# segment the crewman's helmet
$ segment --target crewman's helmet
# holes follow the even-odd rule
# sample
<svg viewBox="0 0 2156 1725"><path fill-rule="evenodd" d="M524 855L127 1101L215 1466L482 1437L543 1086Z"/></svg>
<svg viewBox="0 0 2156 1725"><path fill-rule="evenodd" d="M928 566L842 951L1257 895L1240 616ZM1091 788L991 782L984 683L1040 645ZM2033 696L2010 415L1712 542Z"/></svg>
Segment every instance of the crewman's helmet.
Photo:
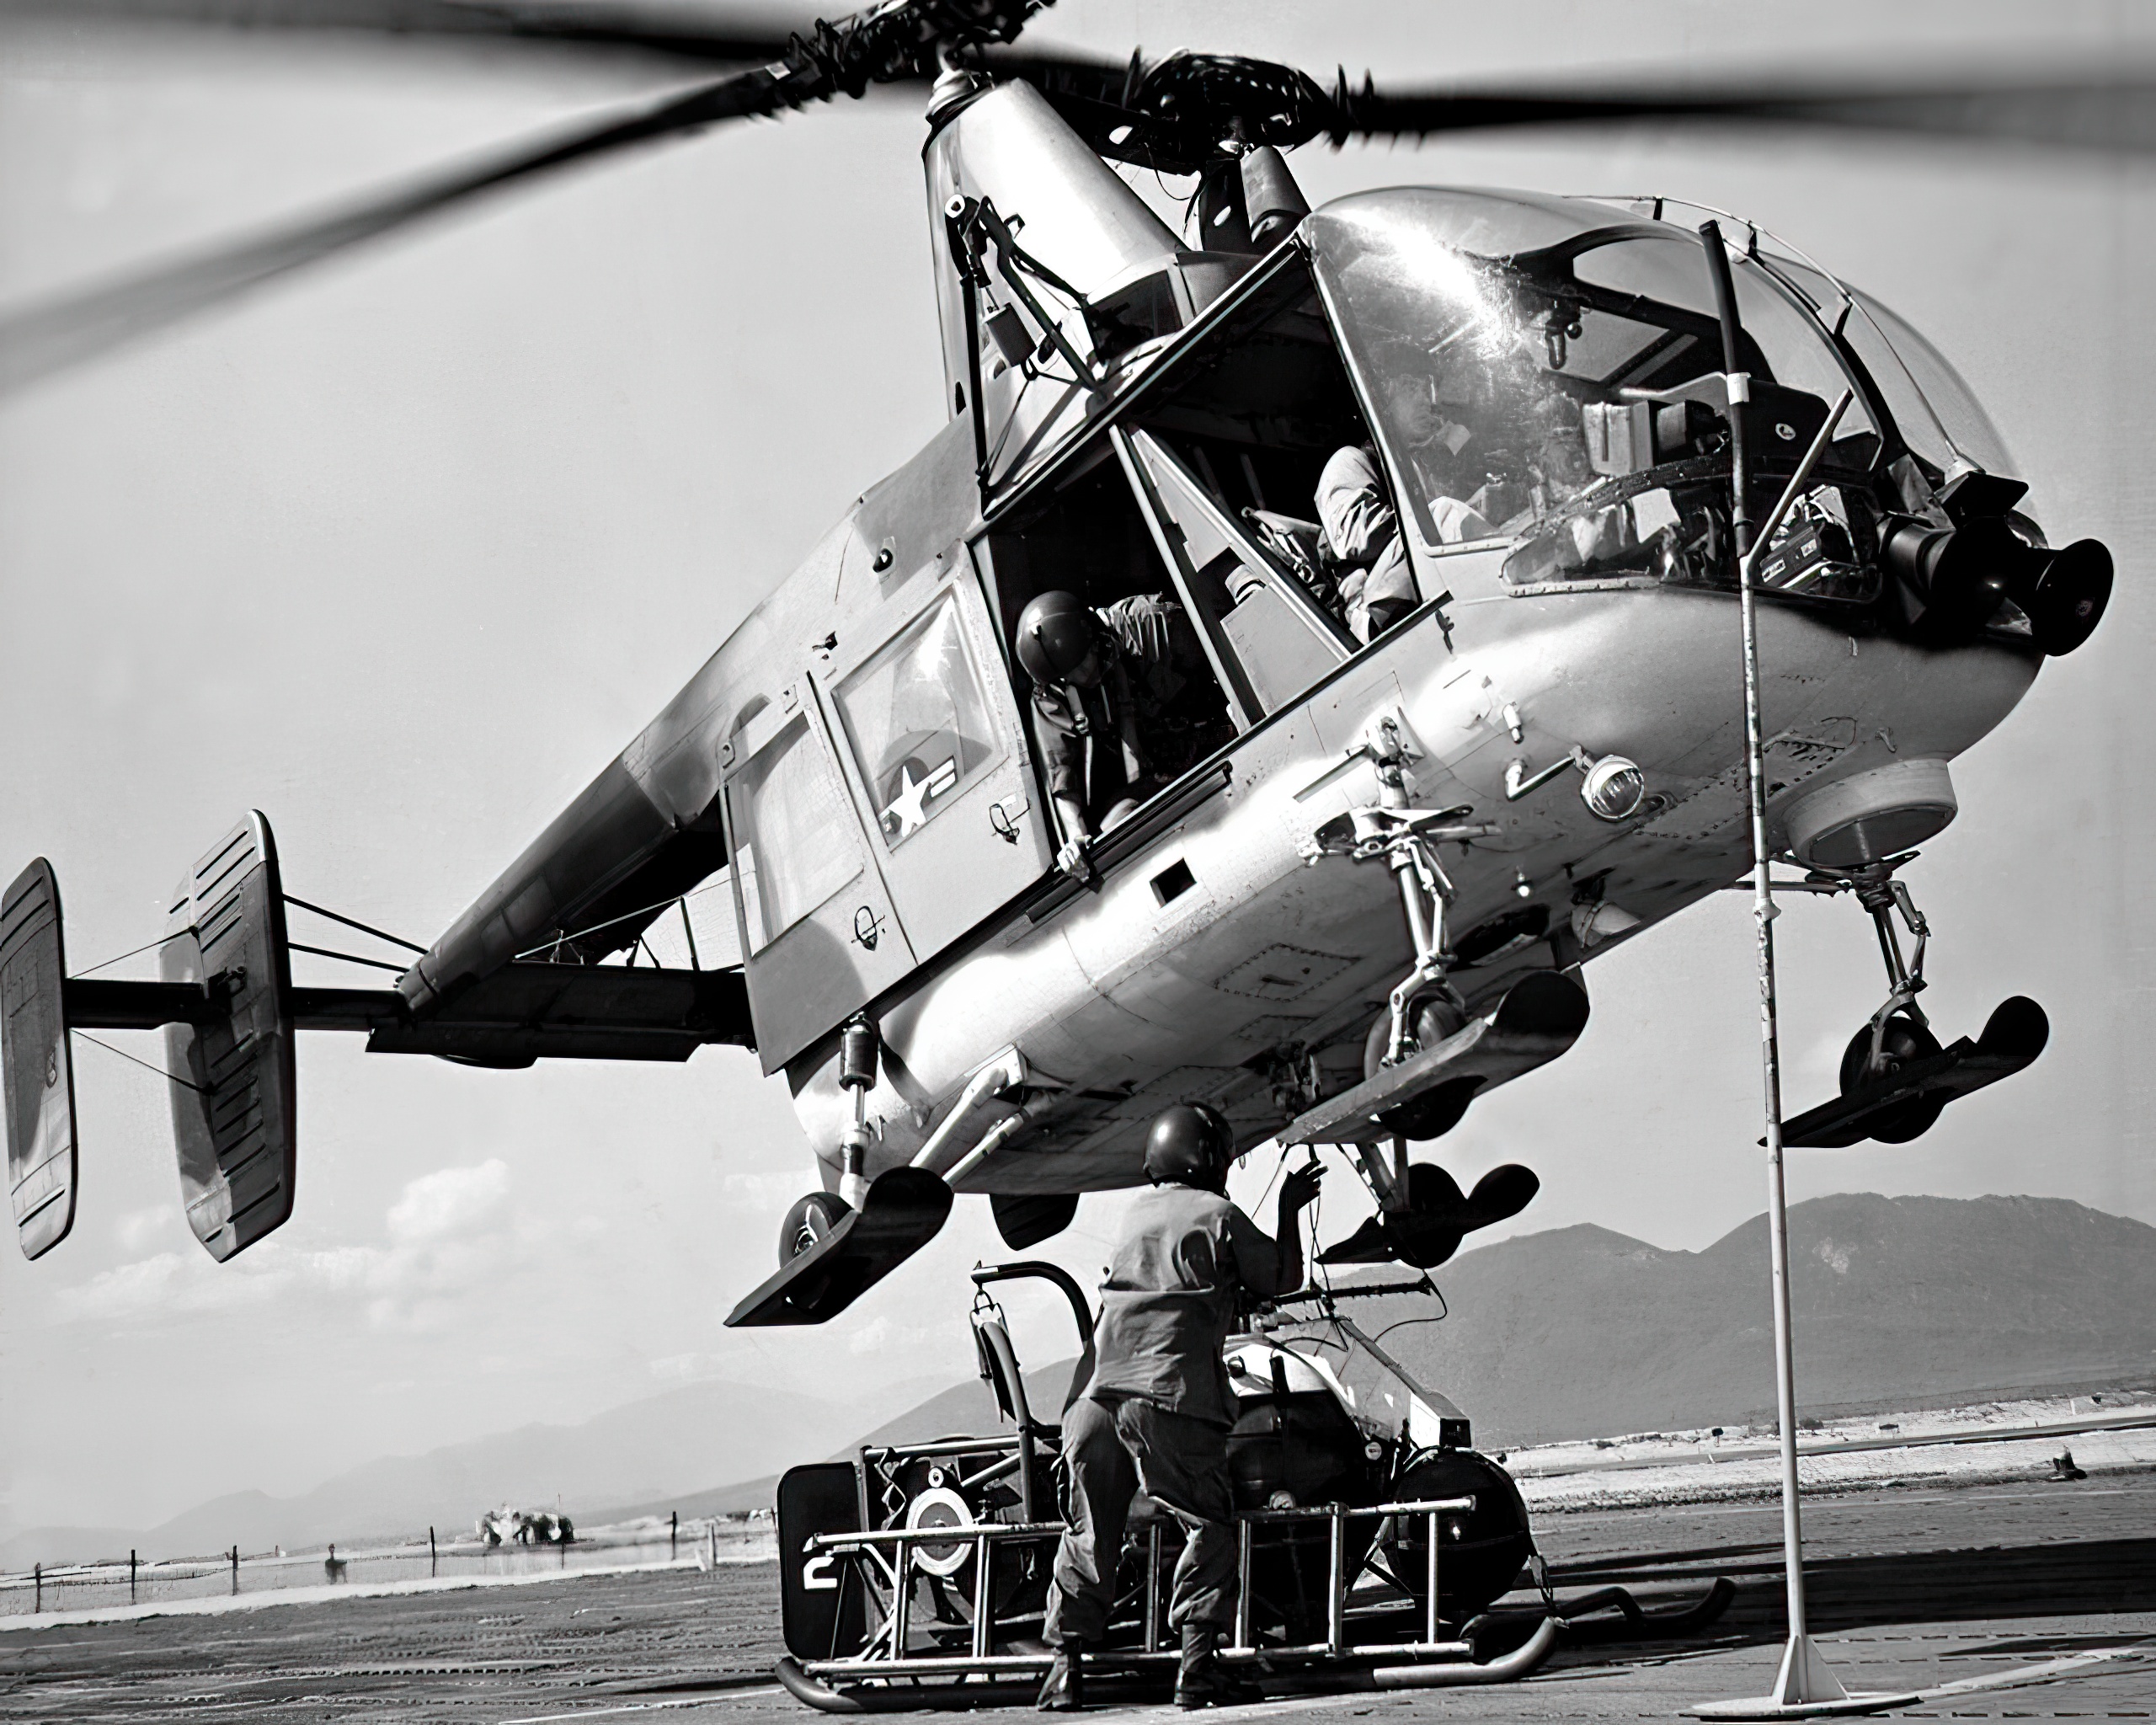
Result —
<svg viewBox="0 0 2156 1725"><path fill-rule="evenodd" d="M1035 596L1024 607L1018 620L1016 646L1021 665L1035 683L1045 685L1065 683L1096 649L1098 627L1091 612L1077 596L1065 590L1051 590Z"/></svg>
<svg viewBox="0 0 2156 1725"><path fill-rule="evenodd" d="M1225 1192L1227 1172L1235 1156L1235 1135L1227 1120L1215 1109L1205 1104L1180 1104L1166 1108L1155 1119L1149 1134L1144 1159L1144 1171L1152 1184L1180 1183L1217 1193Z"/></svg>

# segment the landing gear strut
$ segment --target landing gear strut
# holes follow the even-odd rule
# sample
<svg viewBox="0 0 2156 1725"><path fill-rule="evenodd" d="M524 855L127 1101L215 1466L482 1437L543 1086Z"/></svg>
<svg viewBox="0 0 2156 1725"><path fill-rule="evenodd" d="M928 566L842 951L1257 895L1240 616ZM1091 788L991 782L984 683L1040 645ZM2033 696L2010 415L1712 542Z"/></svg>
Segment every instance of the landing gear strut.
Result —
<svg viewBox="0 0 2156 1725"><path fill-rule="evenodd" d="M949 1214L953 1194L943 1178L925 1169L905 1166L888 1169L870 1183L864 1167L870 1135L866 1121L866 1096L876 1081L881 1042L875 1025L858 1018L846 1027L841 1038L840 1083L853 1093L853 1123L843 1139L840 1193L814 1192L792 1206L781 1226L778 1272L738 1304L726 1321L728 1327L819 1323L841 1311L935 1236Z"/></svg>
<svg viewBox="0 0 2156 1725"><path fill-rule="evenodd" d="M1471 1028L1477 1041L1534 1043L1524 1064L1538 1064L1568 1045L1585 1021L1584 999L1573 983L1529 978L1519 1008L1502 1007L1490 1023L1477 1023L1447 973L1446 918L1456 890L1436 854L1438 844L1494 836L1498 828L1466 821L1470 807L1417 812L1410 808L1405 774L1412 746L1394 719L1384 718L1370 728L1361 750L1374 764L1380 783L1380 803L1326 824L1304 847L1308 862L1341 853L1360 863L1383 859L1396 878L1414 954L1413 964L1372 1026L1364 1050L1364 1084L1351 1095L1358 1099L1411 1078L1410 1065L1428 1062ZM1354 1122L1323 1123L1326 1106L1308 1111L1283 1134L1288 1142L1307 1123L1311 1140L1342 1142L1351 1148L1379 1210L1350 1237L1322 1254L1326 1263L1400 1261L1426 1268L1449 1260L1465 1232L1518 1213L1540 1188L1535 1175L1516 1164L1491 1171L1468 1196L1441 1167L1409 1163L1407 1140L1434 1138L1452 1129L1497 1069L1486 1060L1462 1060L1462 1071L1412 1092ZM1538 980L1563 995L1553 1015L1534 985Z"/></svg>
<svg viewBox="0 0 2156 1725"><path fill-rule="evenodd" d="M2036 1060L2048 1039L2048 1020L2041 1006L2025 996L2012 996L1995 1009L1980 1036L1942 1047L1916 999L1926 985L1923 972L1929 928L1895 870L1912 859L1912 852L1846 872L1816 870L1804 886L1817 892L1852 891L1873 919L1890 985L1886 999L1847 1046L1839 1070L1840 1097L1785 1122L1783 1141L1790 1147L1844 1148L1868 1138L1894 1144L1910 1142L1930 1129L1949 1101L2018 1071ZM1905 959L1897 920L1915 943Z"/></svg>
<svg viewBox="0 0 2156 1725"><path fill-rule="evenodd" d="M1916 998L1926 985L1923 973L1929 929L1904 882L1894 877L1893 869L1908 858L1892 858L1849 877L1849 887L1873 920L1890 986L1886 1000L1847 1047L1840 1065L1839 1087L1844 1097L1897 1076L1913 1062L1939 1056L1942 1049ZM1871 1124L1870 1135L1882 1142L1907 1143L1927 1131L1943 1111L1947 1097L1935 1093L1919 1096L1881 1113ZM1897 912L1915 944L1906 963L1895 921Z"/></svg>

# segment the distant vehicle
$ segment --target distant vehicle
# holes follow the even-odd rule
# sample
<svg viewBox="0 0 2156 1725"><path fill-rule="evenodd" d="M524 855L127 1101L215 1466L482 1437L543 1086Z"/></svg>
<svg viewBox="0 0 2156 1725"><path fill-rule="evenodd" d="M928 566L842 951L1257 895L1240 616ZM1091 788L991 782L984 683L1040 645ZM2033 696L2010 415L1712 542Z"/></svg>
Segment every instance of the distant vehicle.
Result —
<svg viewBox="0 0 2156 1725"><path fill-rule="evenodd" d="M526 1546L554 1545L563 1546L574 1542L574 1524L568 1516L543 1511L526 1512L505 1505L482 1514L476 1525L477 1534L490 1549L506 1544Z"/></svg>

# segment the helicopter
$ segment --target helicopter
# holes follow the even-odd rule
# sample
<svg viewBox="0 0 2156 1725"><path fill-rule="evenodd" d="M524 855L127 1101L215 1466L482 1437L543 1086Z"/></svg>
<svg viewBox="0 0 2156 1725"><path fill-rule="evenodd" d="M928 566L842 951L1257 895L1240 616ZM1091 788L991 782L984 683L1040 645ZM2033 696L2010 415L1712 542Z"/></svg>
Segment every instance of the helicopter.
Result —
<svg viewBox="0 0 2156 1725"><path fill-rule="evenodd" d="M513 1069L543 1058L683 1059L708 1044L746 1045L791 1088L819 1172L782 1227L780 1271L730 1321L814 1323L836 1313L935 1234L959 1191L988 1194L1006 1244L1022 1250L1069 1225L1080 1193L1135 1183L1145 1123L1171 1102L1219 1106L1247 1147L1266 1140L1351 1146L1380 1210L1337 1257L1433 1264L1533 1197L1533 1176L1502 1169L1467 1195L1404 1147L1451 1130L1476 1097L1561 1055L1587 1023L1585 963L1741 876L1747 862L1731 619L1739 517L1780 515L1762 573L1774 834L1815 889L1855 896L1880 930L1888 998L1852 1039L1839 1098L1791 1123L1791 1143L1913 1138L1956 1096L2027 1065L2044 1044L2041 1009L2010 1000L1979 1036L1941 1047L1918 1006L1926 928L1898 871L1956 811L1950 762L2007 716L2045 659L2073 651L2100 620L2111 572L2102 546L2050 547L1981 408L1941 356L1892 312L1768 235L1701 235L1682 206L1421 188L1306 207L1283 152L1315 140L1630 114L1849 117L1970 124L1918 93L1396 95L1225 55L1110 67L1011 51L1034 6L894 2L778 45L537 8L392 7L390 27L625 40L764 63L530 150L106 295L8 321L0 377L21 379L474 194L595 154L883 84L930 85L925 152L949 419L922 453L871 490L638 738L387 991L294 987L274 837L256 814L203 858L174 899L157 983L67 977L56 879L33 863L3 901L11 1190L30 1257L65 1237L76 1190L69 1029L163 1026L189 1220L213 1257L241 1252L290 1217L296 1176L295 1032L363 1032L371 1048ZM1027 600L1054 589L1094 604L1168 595L1196 630L1212 745L1114 827L1075 835L1057 826L1011 633ZM1368 642L1332 606L1309 500L1328 457L1369 444L1417 586L1417 606ZM683 973L616 963L690 890L723 878L737 908L739 964ZM1113 163L1198 176L1193 246L1131 194ZM296 24L354 14L296 6Z"/></svg>

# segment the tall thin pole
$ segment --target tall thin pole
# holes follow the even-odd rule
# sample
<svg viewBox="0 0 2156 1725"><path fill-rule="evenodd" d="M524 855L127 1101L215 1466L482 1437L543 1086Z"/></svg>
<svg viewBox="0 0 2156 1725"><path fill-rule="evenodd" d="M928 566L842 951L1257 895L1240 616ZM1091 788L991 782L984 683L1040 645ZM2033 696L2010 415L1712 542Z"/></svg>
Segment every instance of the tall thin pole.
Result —
<svg viewBox="0 0 2156 1725"><path fill-rule="evenodd" d="M1734 282L1718 225L1710 221L1701 227L1721 328L1732 446L1732 523L1739 585L1749 809L1753 868L1753 907L1768 1187L1768 1207L1788 1638L1774 1695L1753 1701L1714 1704L1690 1710L1703 1717L1769 1717L1851 1699L1810 1642L1804 1582L1781 1105L1777 990L1773 932L1776 912L1770 879L1757 613L1757 569L1747 510L1748 473L1741 421L1750 380L1740 368L1741 348ZM1850 399L1844 394L1759 532L1765 543L1806 482Z"/></svg>
<svg viewBox="0 0 2156 1725"><path fill-rule="evenodd" d="M1721 328L1732 454L1732 531L1739 582L1749 812L1753 865L1755 947L1767 1162L1769 1237L1788 1623L1792 1646L1807 1636L1796 1452L1792 1322L1789 1290L1776 977L1772 924L1775 915L1769 868L1757 618L1757 588L1748 521L1748 478L1742 419L1750 379L1742 370L1734 283L1718 224L1710 222L1701 228Z"/></svg>
<svg viewBox="0 0 2156 1725"><path fill-rule="evenodd" d="M1802 1566L1800 1493L1796 1433L1792 1314L1790 1291L1778 1024L1778 1000L1773 931L1775 915L1769 864L1753 559L1742 557L1741 604L1754 895L1753 899L1765 1130L1778 1420L1782 1481L1784 1550L1789 1632L1793 1642L1808 1635Z"/></svg>

